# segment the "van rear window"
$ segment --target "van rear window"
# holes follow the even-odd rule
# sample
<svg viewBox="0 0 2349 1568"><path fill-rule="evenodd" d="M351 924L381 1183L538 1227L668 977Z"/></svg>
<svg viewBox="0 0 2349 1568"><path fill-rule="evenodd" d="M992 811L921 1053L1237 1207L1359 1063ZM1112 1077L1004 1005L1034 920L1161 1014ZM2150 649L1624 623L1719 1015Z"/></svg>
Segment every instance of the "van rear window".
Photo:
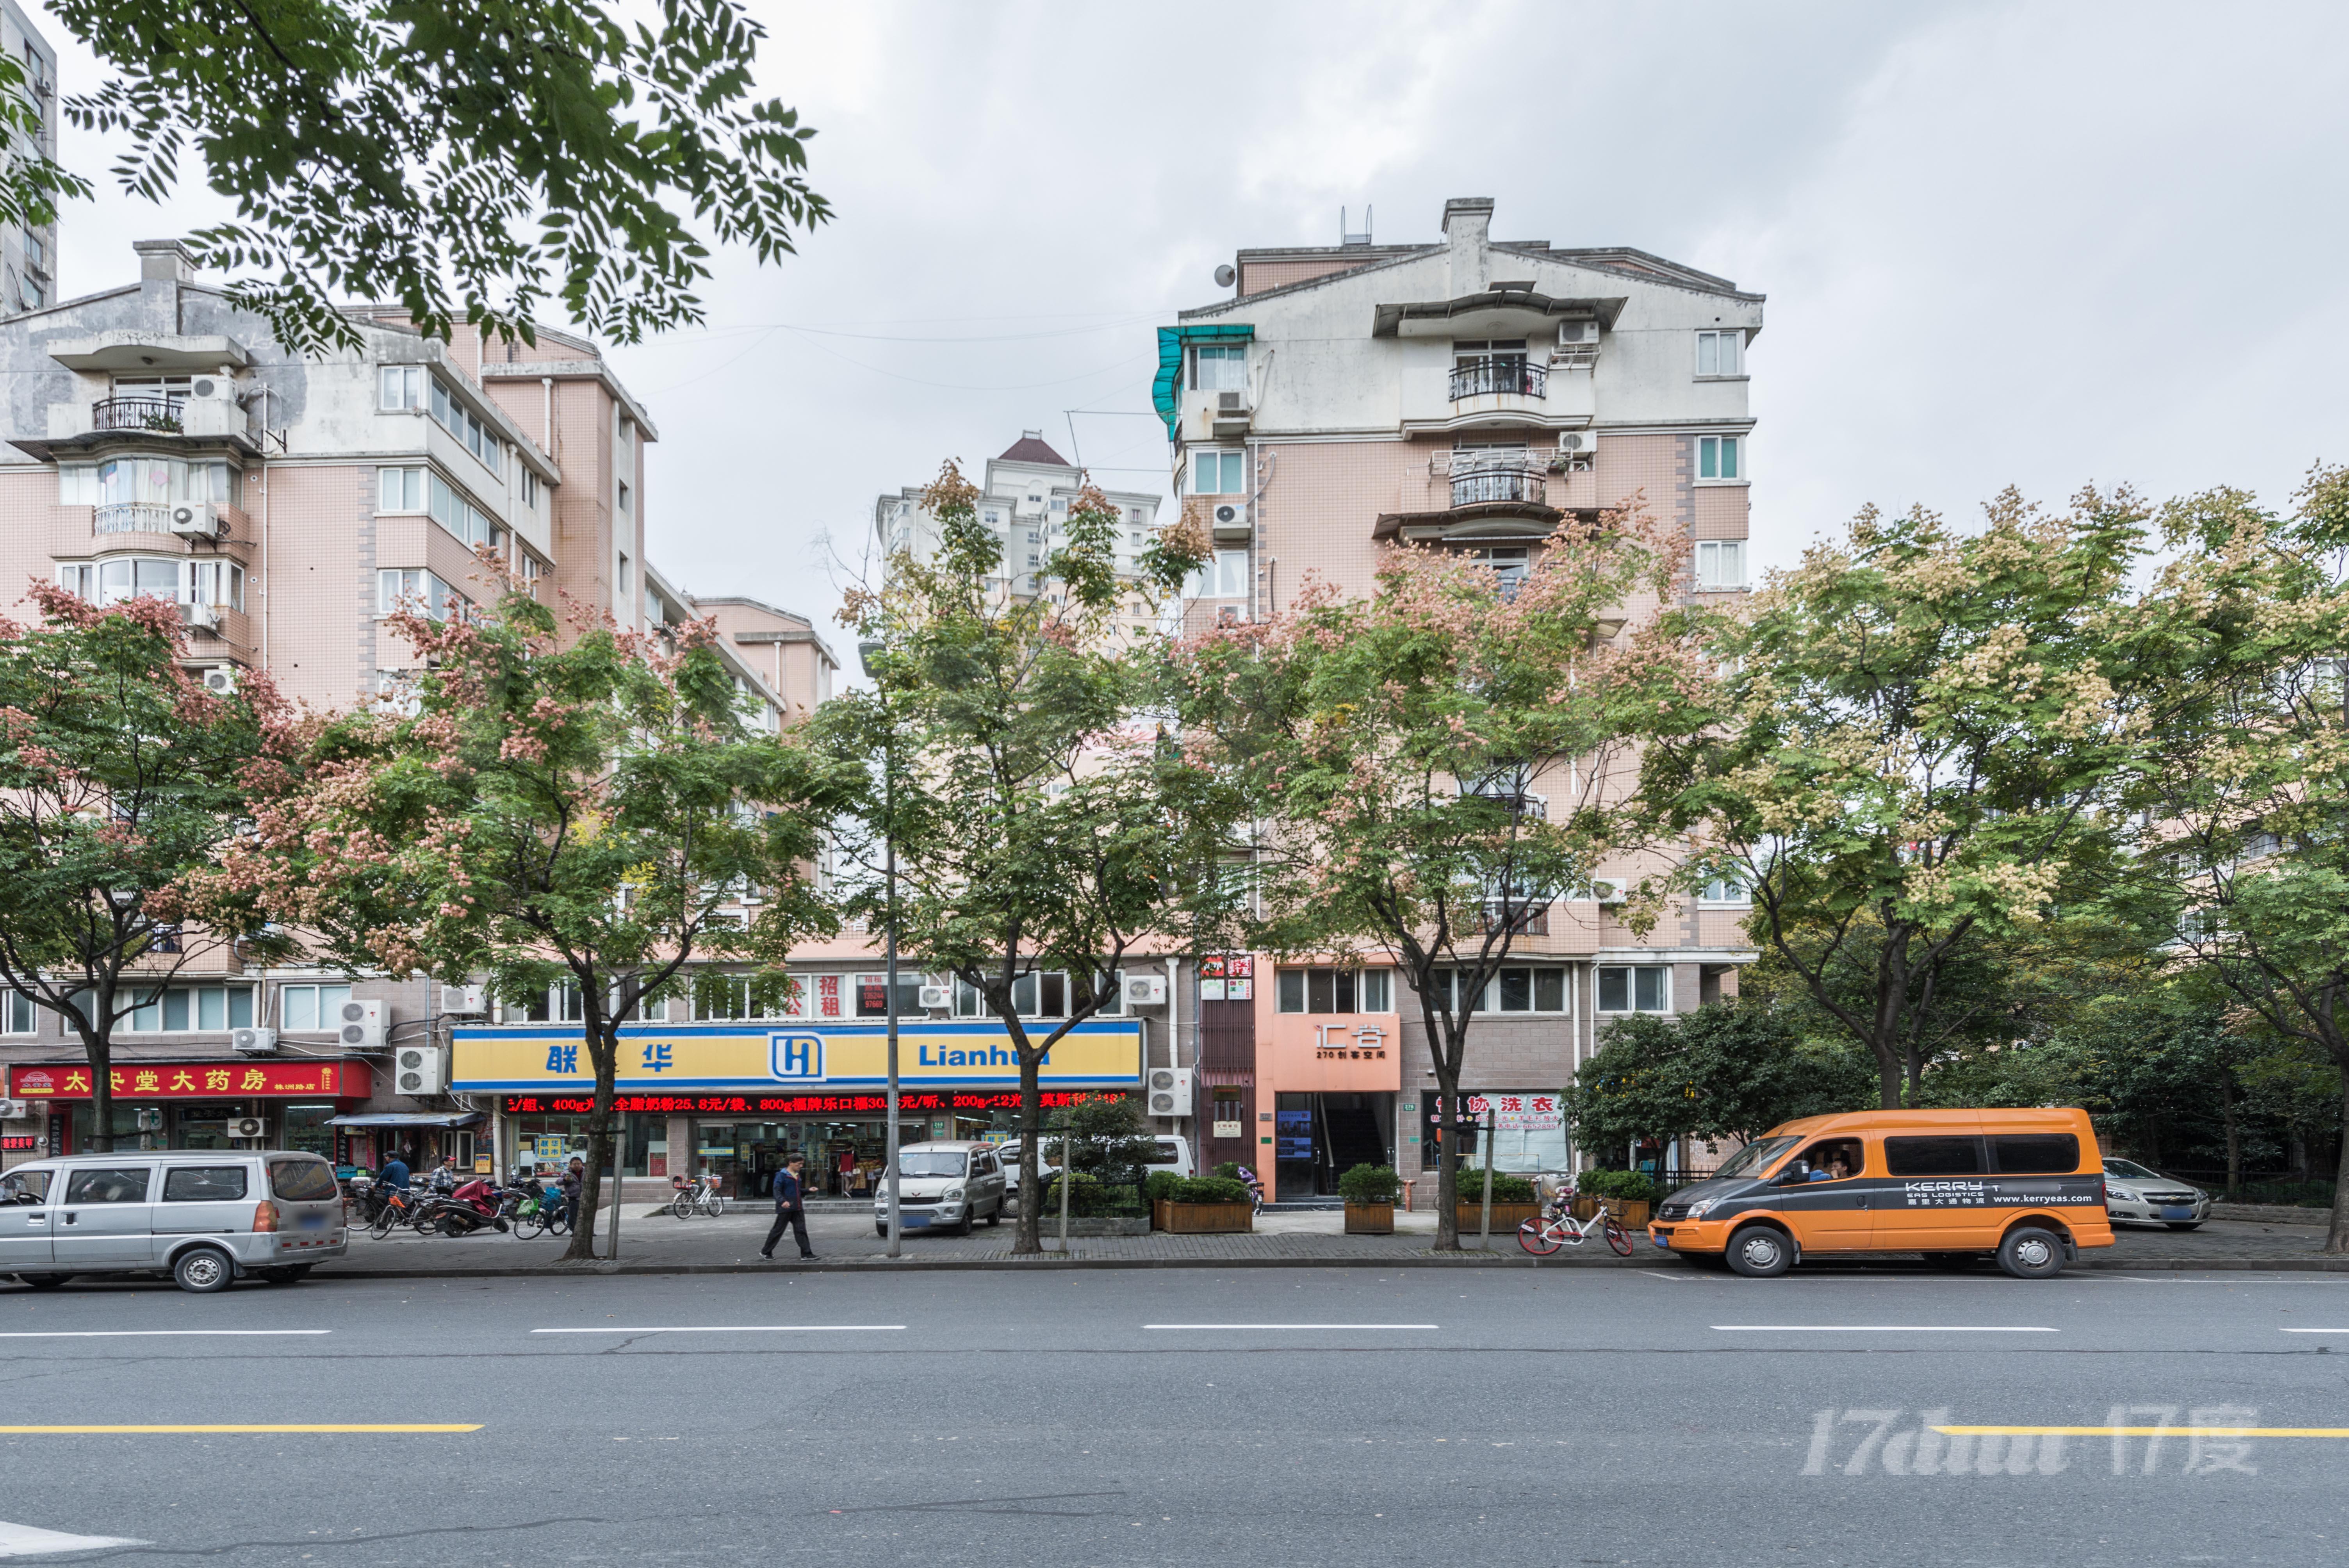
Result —
<svg viewBox="0 0 2349 1568"><path fill-rule="evenodd" d="M1886 1142L1888 1171L1894 1176L1939 1176L1979 1174L1984 1172L1981 1139L1971 1136L1955 1137L1888 1137Z"/></svg>
<svg viewBox="0 0 2349 1568"><path fill-rule="evenodd" d="M2076 1136L2069 1134L2045 1134L2042 1135L1993 1135L1989 1141L1997 1171L2008 1173L2069 1173L2079 1169L2079 1145Z"/></svg>
<svg viewBox="0 0 2349 1568"><path fill-rule="evenodd" d="M247 1196L246 1168L242 1165L213 1167L174 1167L166 1169L163 1200L168 1202L237 1201Z"/></svg>
<svg viewBox="0 0 2349 1568"><path fill-rule="evenodd" d="M274 1160L270 1162L272 1188L275 1197L291 1202L324 1202L338 1199L340 1191L331 1168L322 1161L307 1160Z"/></svg>

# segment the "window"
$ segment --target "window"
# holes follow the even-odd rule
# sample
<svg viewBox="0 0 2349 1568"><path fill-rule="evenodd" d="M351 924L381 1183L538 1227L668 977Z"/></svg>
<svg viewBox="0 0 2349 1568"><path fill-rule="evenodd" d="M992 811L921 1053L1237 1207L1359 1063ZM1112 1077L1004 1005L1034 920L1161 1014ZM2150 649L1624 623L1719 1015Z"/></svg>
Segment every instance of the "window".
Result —
<svg viewBox="0 0 2349 1568"><path fill-rule="evenodd" d="M621 552L617 560L617 592L624 598L633 593L633 583L632 562L626 553Z"/></svg>
<svg viewBox="0 0 2349 1568"><path fill-rule="evenodd" d="M379 371L379 408L385 411L401 411L419 410L424 407L426 373L422 366L384 366Z"/></svg>
<svg viewBox="0 0 2349 1568"><path fill-rule="evenodd" d="M1725 590L1743 589L1745 585L1744 558L1746 541L1700 541L1695 547L1696 587L1701 590Z"/></svg>
<svg viewBox="0 0 2349 1568"><path fill-rule="evenodd" d="M469 409L437 378L429 379L429 396L430 415L492 474L502 474L502 443L485 424Z"/></svg>
<svg viewBox="0 0 2349 1568"><path fill-rule="evenodd" d="M616 488L617 510L624 516L629 515L631 509L631 494L629 485L625 481L618 481Z"/></svg>
<svg viewBox="0 0 2349 1568"><path fill-rule="evenodd" d="M1735 480L1742 479L1740 462L1742 438L1738 436L1705 436L1699 439L1698 480Z"/></svg>
<svg viewBox="0 0 2349 1568"><path fill-rule="evenodd" d="M426 511L425 470L419 468L383 468L378 470L378 498L377 511L381 513L419 512Z"/></svg>
<svg viewBox="0 0 2349 1568"><path fill-rule="evenodd" d="M36 1026L36 1005L31 997L24 993L12 991L7 995L5 1017L0 1017L0 1031L9 1035L25 1035L34 1033Z"/></svg>
<svg viewBox="0 0 2349 1568"><path fill-rule="evenodd" d="M308 1032L337 1029L341 1006L351 1000L351 987L348 984L285 985L279 987L280 1029L286 1032Z"/></svg>
<svg viewBox="0 0 2349 1568"><path fill-rule="evenodd" d="M222 1167L178 1167L166 1169L162 1202L226 1202L243 1200L246 1195L246 1168L241 1165Z"/></svg>
<svg viewBox="0 0 2349 1568"><path fill-rule="evenodd" d="M1568 1010L1573 986L1565 968L1558 966L1537 965L1503 967L1488 984L1482 996L1475 999L1475 1010L1486 1013L1563 1013ZM1455 970L1437 973L1434 1002L1458 1014L1470 999L1466 975Z"/></svg>
<svg viewBox="0 0 2349 1568"><path fill-rule="evenodd" d="M1970 1136L1951 1137L1890 1137L1886 1140L1887 1167L1891 1176L1923 1177L1982 1174L1984 1171L1980 1139Z"/></svg>
<svg viewBox="0 0 2349 1568"><path fill-rule="evenodd" d="M1246 598L1249 595L1250 581L1247 550L1218 550L1210 562L1195 573L1186 585L1186 596L1197 598Z"/></svg>
<svg viewBox="0 0 2349 1568"><path fill-rule="evenodd" d="M534 511L538 508L541 487L539 477L535 471L524 467L521 476L521 498L523 507Z"/></svg>
<svg viewBox="0 0 2349 1568"><path fill-rule="evenodd" d="M419 611L430 620L446 620L463 602L458 594L429 571L419 569L382 569L378 571L378 615L387 616L401 611Z"/></svg>
<svg viewBox="0 0 2349 1568"><path fill-rule="evenodd" d="M1244 452L1229 450L1203 450L1195 454L1193 493L1201 495L1241 494L1245 490Z"/></svg>
<svg viewBox="0 0 2349 1568"><path fill-rule="evenodd" d="M276 1199L295 1202L322 1202L336 1200L341 1194L332 1166L318 1159L274 1159L268 1161L272 1191Z"/></svg>
<svg viewBox="0 0 2349 1568"><path fill-rule="evenodd" d="M1493 572L1497 576L1504 599L1512 597L1530 570L1530 548L1523 546L1479 547L1469 550L1466 554L1470 561Z"/></svg>
<svg viewBox="0 0 2349 1568"><path fill-rule="evenodd" d="M146 1202L151 1167L138 1167L92 1168L71 1171L67 1175L64 1203L71 1205Z"/></svg>
<svg viewBox="0 0 2349 1568"><path fill-rule="evenodd" d="M1598 1010L1601 1012L1670 1012L1670 967L1660 965L1633 965L1630 966L1600 966L1598 972Z"/></svg>
<svg viewBox="0 0 2349 1568"><path fill-rule="evenodd" d="M1276 985L1277 1011L1293 1014L1347 1014L1391 1011L1392 971L1382 968L1361 971L1340 968L1289 968L1279 971Z"/></svg>
<svg viewBox="0 0 2349 1568"><path fill-rule="evenodd" d="M1013 980L1012 997L1015 1013L1022 1018L1060 1018L1068 1016L1075 988L1065 972L1029 973ZM955 985L954 1015L958 1017L989 1017L994 1015L981 994L975 988L958 980ZM1104 975L1099 983L1106 997L1096 1016L1114 1016L1123 1014L1121 975Z"/></svg>
<svg viewBox="0 0 2349 1568"><path fill-rule="evenodd" d="M68 592L92 603L111 604L138 595L236 610L243 609L244 570L234 562L216 560L180 561L151 558L117 557L97 562L65 562L58 567L57 582Z"/></svg>
<svg viewBox="0 0 2349 1568"><path fill-rule="evenodd" d="M1744 374L1742 353L1744 335L1743 329L1700 331L1697 335L1697 375L1701 377L1738 377Z"/></svg>
<svg viewBox="0 0 2349 1568"><path fill-rule="evenodd" d="M1245 391L1247 387L1246 358L1247 350L1244 345L1202 345L1195 348L1195 389L1206 391Z"/></svg>
<svg viewBox="0 0 2349 1568"><path fill-rule="evenodd" d="M182 602L242 611L243 607L243 569L233 562L215 560L197 560L185 563L186 587Z"/></svg>
<svg viewBox="0 0 2349 1568"><path fill-rule="evenodd" d="M138 1033L179 1033L223 1030L252 1026L254 1019L253 988L248 985L177 985L141 990L133 996L135 1006L122 1026Z"/></svg>
<svg viewBox="0 0 2349 1568"><path fill-rule="evenodd" d="M856 1017L885 1018L888 1012L889 989L885 972L855 975L853 979ZM898 977L896 1011L899 1017L919 1019L926 1015L918 999L922 983L920 975L910 975L901 969Z"/></svg>
<svg viewBox="0 0 2349 1568"><path fill-rule="evenodd" d="M1700 887L1698 895L1700 903L1738 905L1748 905L1751 902L1751 893L1742 869L1723 869L1709 877Z"/></svg>
<svg viewBox="0 0 2349 1568"><path fill-rule="evenodd" d="M2068 1173L2079 1171L2080 1152L2077 1137L2070 1134L1991 1136L1989 1145L1995 1169L2002 1173Z"/></svg>

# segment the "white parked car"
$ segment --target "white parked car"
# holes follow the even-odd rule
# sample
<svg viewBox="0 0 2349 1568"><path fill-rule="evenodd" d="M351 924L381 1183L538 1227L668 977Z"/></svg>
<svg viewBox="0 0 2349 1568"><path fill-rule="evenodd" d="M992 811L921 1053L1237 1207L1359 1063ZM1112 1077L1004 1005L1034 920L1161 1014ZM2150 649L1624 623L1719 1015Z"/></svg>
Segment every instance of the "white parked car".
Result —
<svg viewBox="0 0 2349 1568"><path fill-rule="evenodd" d="M900 1222L905 1230L945 1229L968 1235L975 1220L983 1219L989 1226L999 1224L1004 1211L1005 1180L995 1148L986 1143L958 1140L906 1144L900 1151ZM888 1235L886 1188L874 1198L876 1235Z"/></svg>
<svg viewBox="0 0 2349 1568"><path fill-rule="evenodd" d="M2191 1231L2209 1218L2211 1201L2209 1193L2126 1159L2107 1158L2103 1161L2108 1215L2113 1223L2160 1224L2176 1231Z"/></svg>

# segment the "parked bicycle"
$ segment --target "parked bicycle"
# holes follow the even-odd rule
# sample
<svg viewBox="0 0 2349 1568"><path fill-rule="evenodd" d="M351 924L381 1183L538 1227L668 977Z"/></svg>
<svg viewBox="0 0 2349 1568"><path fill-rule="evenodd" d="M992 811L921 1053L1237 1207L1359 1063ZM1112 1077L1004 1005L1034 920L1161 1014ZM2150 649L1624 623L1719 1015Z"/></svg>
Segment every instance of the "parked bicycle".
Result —
<svg viewBox="0 0 2349 1568"><path fill-rule="evenodd" d="M423 1212L430 1204L419 1195L407 1190L393 1188L381 1188L382 1201L368 1226L370 1233L375 1239L383 1240L394 1230L403 1225L410 1225L421 1230Z"/></svg>
<svg viewBox="0 0 2349 1568"><path fill-rule="evenodd" d="M1578 1221L1571 1213L1573 1196L1568 1191L1552 1198L1538 1218L1523 1222L1517 1230L1520 1247L1535 1255L1550 1255L1567 1245L1579 1246L1595 1231L1601 1231L1609 1246L1621 1256L1631 1256L1634 1249L1631 1237L1602 1199L1597 1201L1598 1206L1589 1219Z"/></svg>
<svg viewBox="0 0 2349 1568"><path fill-rule="evenodd" d="M681 1220L698 1212L713 1218L723 1215L725 1202L721 1194L721 1179L713 1174L706 1174L689 1180L680 1177L672 1179L678 1191L669 1207L672 1213Z"/></svg>

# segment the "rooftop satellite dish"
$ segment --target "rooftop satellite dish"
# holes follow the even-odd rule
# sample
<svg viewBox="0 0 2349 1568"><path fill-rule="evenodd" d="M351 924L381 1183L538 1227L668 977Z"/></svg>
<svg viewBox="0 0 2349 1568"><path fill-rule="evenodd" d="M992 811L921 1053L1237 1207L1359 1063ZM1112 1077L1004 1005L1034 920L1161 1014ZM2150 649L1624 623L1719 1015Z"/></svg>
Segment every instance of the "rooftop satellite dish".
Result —
<svg viewBox="0 0 2349 1568"><path fill-rule="evenodd" d="M1236 282L1237 273L1234 267L1228 264L1222 264L1216 268L1213 275L1216 284L1220 287L1229 287Z"/></svg>

